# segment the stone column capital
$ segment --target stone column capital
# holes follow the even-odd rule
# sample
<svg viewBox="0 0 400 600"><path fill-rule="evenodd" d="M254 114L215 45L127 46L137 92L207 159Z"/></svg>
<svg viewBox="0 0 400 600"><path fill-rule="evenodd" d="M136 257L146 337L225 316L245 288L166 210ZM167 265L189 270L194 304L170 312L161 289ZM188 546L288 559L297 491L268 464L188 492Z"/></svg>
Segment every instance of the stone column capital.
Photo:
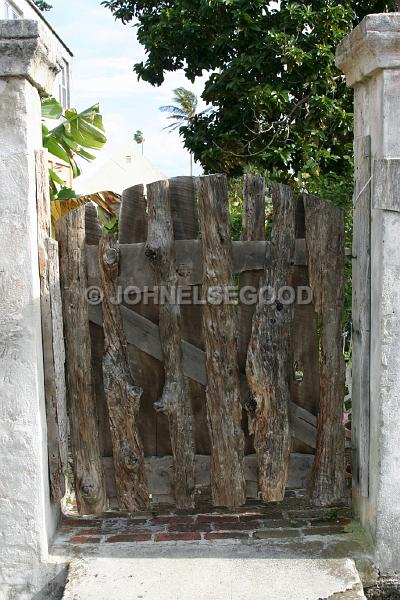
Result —
<svg viewBox="0 0 400 600"><path fill-rule="evenodd" d="M383 13L366 16L363 20L338 46L336 54L336 65L345 74L348 86L353 87L372 77L379 70L400 69L400 13Z"/></svg>
<svg viewBox="0 0 400 600"><path fill-rule="evenodd" d="M51 94L55 77L62 67L62 58L52 34L39 22L32 20L0 20L0 78L16 77L27 79L41 94Z"/></svg>

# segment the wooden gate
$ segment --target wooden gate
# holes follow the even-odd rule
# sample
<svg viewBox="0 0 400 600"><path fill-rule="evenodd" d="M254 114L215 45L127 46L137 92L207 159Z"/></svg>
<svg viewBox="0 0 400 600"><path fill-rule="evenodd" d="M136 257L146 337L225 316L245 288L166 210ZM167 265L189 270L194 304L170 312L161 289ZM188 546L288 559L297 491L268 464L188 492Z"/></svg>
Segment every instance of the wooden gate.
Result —
<svg viewBox="0 0 400 600"><path fill-rule="evenodd" d="M316 197L305 195L296 198L289 187L275 183L272 189L274 213L271 240L265 240L265 190L262 178L245 177L242 240L231 242L226 177L219 175L197 178L181 177L148 185L146 195L141 185L125 191L121 207L119 241L103 238L93 207L78 209L59 222L57 236L59 243L67 364L67 382L76 493L80 513L102 512L108 501L128 511L142 510L152 503L174 503L179 508L189 508L210 492L214 506L241 506L249 498L261 497L265 502L282 500L286 487L308 487L316 504L325 505L342 499L344 491L344 431L342 423L344 382L341 329L344 267L344 218L342 210ZM102 292L102 306L92 299L97 287ZM308 286L313 292L313 302L305 302ZM252 295L251 288L264 291L262 298ZM267 289L277 297L265 301ZM243 292L237 297L233 285Z"/></svg>

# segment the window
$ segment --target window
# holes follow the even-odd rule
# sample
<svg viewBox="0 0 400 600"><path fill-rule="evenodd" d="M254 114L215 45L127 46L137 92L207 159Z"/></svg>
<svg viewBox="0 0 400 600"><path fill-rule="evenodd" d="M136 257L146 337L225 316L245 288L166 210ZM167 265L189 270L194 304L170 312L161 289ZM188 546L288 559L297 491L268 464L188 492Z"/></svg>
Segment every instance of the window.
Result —
<svg viewBox="0 0 400 600"><path fill-rule="evenodd" d="M3 11L4 19L9 20L22 19L23 15L22 11L16 7L13 3L8 0L3 0Z"/></svg>
<svg viewBox="0 0 400 600"><path fill-rule="evenodd" d="M70 82L69 67L68 63L64 60L64 65L61 71L58 76L58 99L60 103L63 107L65 109L69 108L70 100Z"/></svg>

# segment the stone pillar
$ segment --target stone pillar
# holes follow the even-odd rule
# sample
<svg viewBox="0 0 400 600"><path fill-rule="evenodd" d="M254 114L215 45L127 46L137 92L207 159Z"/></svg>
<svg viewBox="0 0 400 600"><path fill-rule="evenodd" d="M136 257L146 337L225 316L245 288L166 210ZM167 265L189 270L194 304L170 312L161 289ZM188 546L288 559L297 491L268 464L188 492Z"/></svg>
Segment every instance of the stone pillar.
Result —
<svg viewBox="0 0 400 600"><path fill-rule="evenodd" d="M355 144L356 182L354 232L356 248L354 260L354 294L356 313L356 329L354 365L354 389L356 408L354 416L354 441L357 471L355 475L355 507L365 528L369 531L374 541L377 565L384 574L400 573L400 127L400 13L368 15L337 49L337 65L345 73L348 85L355 90ZM360 300L364 299L364 305L360 311ZM370 263L370 283L367 277ZM358 328L360 322L365 324Z"/></svg>
<svg viewBox="0 0 400 600"><path fill-rule="evenodd" d="M0 598L30 598L45 586L48 574L46 563L48 541L54 533L57 524L58 512L50 503L47 460L46 417L45 413L37 236L36 192L34 151L41 148L41 122L40 93L51 93L54 79L60 64L52 36L38 21L0 21L0 556Z"/></svg>

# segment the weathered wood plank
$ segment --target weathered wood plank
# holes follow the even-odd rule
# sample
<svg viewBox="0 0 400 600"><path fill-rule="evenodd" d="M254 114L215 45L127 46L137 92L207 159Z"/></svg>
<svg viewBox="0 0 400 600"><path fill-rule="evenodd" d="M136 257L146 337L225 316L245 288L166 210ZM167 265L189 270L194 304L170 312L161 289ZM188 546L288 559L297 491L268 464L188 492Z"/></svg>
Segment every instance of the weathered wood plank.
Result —
<svg viewBox="0 0 400 600"><path fill-rule="evenodd" d="M121 306L124 323L124 329L128 343L137 347L143 352L159 361L163 360L161 345L158 326L141 316ZM182 340L183 368L185 376L203 386L207 385L207 378L205 364L206 360L204 351ZM304 409L291 403L290 407L292 412L292 435L312 448L316 448L316 417ZM89 313L91 321L101 327L102 323L101 309L97 306L89 306Z"/></svg>
<svg viewBox="0 0 400 600"><path fill-rule="evenodd" d="M199 226L195 182L195 178L189 177L178 177L169 180L169 196L171 207L175 240L182 240L197 239ZM193 379L188 378L188 382L192 406L195 446L197 454L210 454L210 445L207 422L205 387ZM202 328L202 307L191 302L180 306L181 314L181 329L182 337L188 342L204 350L204 342ZM177 264L178 271L183 274L186 266ZM196 291L201 298L201 285ZM190 292L194 294L194 288Z"/></svg>
<svg viewBox="0 0 400 600"><path fill-rule="evenodd" d="M174 493L177 508L184 509L194 507L194 454L192 409L188 383L184 375L181 344L181 315L179 306L167 301L160 306L159 329L164 362L165 382L161 398L155 405L156 411L166 414L168 418L172 450L174 458ZM161 181L149 185L147 189L148 207L148 238L146 246L146 254L151 262L156 275L157 286L164 288L168 295L177 285L177 278L174 251L174 235L170 202L167 181Z"/></svg>
<svg viewBox="0 0 400 600"><path fill-rule="evenodd" d="M198 238L198 231L199 227L197 210L195 210L195 177L182 176L169 179L169 196L171 209L175 240L192 240Z"/></svg>
<svg viewBox="0 0 400 600"><path fill-rule="evenodd" d="M242 414L237 341L238 337L235 307L229 304L216 305L205 304L203 308L203 330L205 339L206 357L207 385L206 393L209 429L211 444L211 482L213 505L218 506L239 506L245 503L245 483L243 471L244 445L244 437L241 425ZM225 176L217 175L199 178L197 186L197 193L199 204L199 217L202 242L203 270L203 289L228 286L232 286L232 251L228 211L227 181Z"/></svg>
<svg viewBox="0 0 400 600"><path fill-rule="evenodd" d="M173 494L173 456L163 457L146 457L145 465L150 493L154 504L160 503L174 505L175 501ZM288 489L306 489L309 483L313 460L313 456L295 453L290 456L289 470ZM244 469L246 484L246 498L251 499L258 499L258 469L257 458L255 454L244 457ZM195 454L195 488L203 493L207 493L210 487L210 456ZM117 506L115 483L113 479L113 464L111 458L105 458L103 461L106 477L109 481L111 505Z"/></svg>
<svg viewBox="0 0 400 600"><path fill-rule="evenodd" d="M119 282L122 287L133 286L141 291L146 287L151 288L155 286L155 275L145 256L145 243L136 243L134 244L120 245L121 257L121 262ZM190 286L201 285L203 276L202 267L202 240L176 240L175 245L175 253L178 272L178 285L183 286ZM270 260L270 243L261 241L246 242L241 241L232 243L233 253L233 273L242 273L248 271L255 271L264 270L265 262ZM88 280L90 286L100 285L99 271L96 251L91 247L87 246ZM305 239L298 239L296 242L295 265L306 265L305 252Z"/></svg>
<svg viewBox="0 0 400 600"><path fill-rule="evenodd" d="M344 453L345 441L343 422L343 405L345 385L345 372L342 348L342 332L341 323L344 301L344 214L342 210L314 196L304 195L306 230L310 283L313 290L315 309L319 316L321 329L320 378L320 407L318 417L316 454L312 478L311 495L315 504L323 506L333 504L342 500L344 495L345 471Z"/></svg>
<svg viewBox="0 0 400 600"><path fill-rule="evenodd" d="M50 237L47 241L48 271L48 287L50 298L50 317L52 344L48 349L52 354L53 374L45 366L45 385L46 393L51 390L50 396L53 400L53 411L54 419L49 418L57 425L52 432L48 431L49 454L51 458L49 467L54 476L53 481L59 481L58 485L51 486L53 490L59 489L59 494L53 494L53 500L59 500L65 495L65 479L68 466L68 446L69 424L67 409L67 394L65 376L65 359L64 336L62 304L59 269L59 260L58 243ZM44 349L44 361L46 365L46 353ZM43 314L44 320L47 314ZM55 467L58 462L59 468Z"/></svg>
<svg viewBox="0 0 400 600"><path fill-rule="evenodd" d="M133 512L147 509L149 496L145 474L143 445L137 427L137 416L139 412L142 390L136 385L129 366L127 347L119 306L114 302L117 294L117 286L119 259L118 243L113 237L100 239L99 250L99 263L102 280L103 300L102 308L105 343L103 366L104 387L108 407L113 447L113 456L117 494L120 508Z"/></svg>
<svg viewBox="0 0 400 600"><path fill-rule="evenodd" d="M291 330L290 343L289 382L291 400L296 404L306 409L314 415L318 414L320 390L319 373L319 345L317 329L317 316L314 309L313 303L303 304L296 302L294 306L294 313ZM293 269L292 284L295 289L301 286L307 287L310 285L307 266L294 265ZM301 196L296 203L296 238L305 239L305 221L304 204ZM292 452L311 453L312 447L305 445L303 441L296 439L292 441Z"/></svg>
<svg viewBox="0 0 400 600"><path fill-rule="evenodd" d="M243 203L243 212L241 238L242 241L254 241L265 240L265 182L263 177L246 174L244 178Z"/></svg>
<svg viewBox="0 0 400 600"><path fill-rule="evenodd" d="M100 240L102 236L102 228L98 216L96 207L92 202L85 204L85 241L87 245L98 246Z"/></svg>
<svg viewBox="0 0 400 600"><path fill-rule="evenodd" d="M91 352L92 365L93 387L96 400L96 405L98 420L100 455L105 456L112 457L112 445L109 414L105 396L102 364L104 352L104 330L90 322ZM95 205L91 203L85 204L85 240L87 245L96 247L96 252L98 257L98 247L102 234L102 230ZM115 490L115 480L113 486Z"/></svg>
<svg viewBox="0 0 400 600"><path fill-rule="evenodd" d="M284 304L277 300L273 304L260 302L253 318L253 329L247 358L247 376L251 392L256 404L254 431L255 448L258 457L260 490L264 501L283 501L287 481L291 439L289 423L289 402L290 398L288 380L290 331L293 315L293 304ZM291 270L295 249L295 203L292 190L286 186L275 184L272 189L274 212L274 223L271 241L271 261L266 267L264 284L273 288L277 294L282 287L291 285Z"/></svg>
<svg viewBox="0 0 400 600"><path fill-rule="evenodd" d="M171 452L169 436L168 421L165 415L157 414L154 409L154 404L160 396L164 383L164 373L162 364L149 355L132 345L129 347L130 363L135 380L141 383L143 394L141 402L141 408L138 420L145 452L145 455L156 455ZM138 263L137 256L125 256L123 243L132 244L141 244L141 259L140 268L151 277L154 283L154 273L148 260L145 256L145 246L148 230L147 205L143 185L138 185L124 191L120 219L120 231L119 235L121 258L119 284L124 287L133 283L124 283L122 273L126 267L128 275L135 270ZM130 313L141 315L152 322L158 325L159 313L158 306L150 300L147 305L142 302L135 306L129 306ZM166 441L166 445L158 444L157 433Z"/></svg>
<svg viewBox="0 0 400 600"><path fill-rule="evenodd" d="M241 238L241 242L265 241L265 185L264 178L246 174L244 181L243 200L243 212ZM252 330L252 321L257 304L239 302L239 366L241 373L245 373L246 369L247 354ZM242 383L242 404L246 410L247 424L250 436L246 436L246 453L254 452L254 445L253 434L254 410L255 404L252 400L247 381L244 377ZM243 271L239 279L239 287L243 292L246 288L259 289L263 278L264 267L257 271Z"/></svg>
<svg viewBox="0 0 400 600"><path fill-rule="evenodd" d="M36 165L38 232L39 265L43 352L47 429L47 440L51 497L55 503L60 501L65 493L65 475L68 464L68 421L66 405L66 394L64 364L65 358L62 319L62 308L58 261L58 244L50 238L51 230L51 222L48 171L48 160L46 151L38 151L35 156Z"/></svg>
<svg viewBox="0 0 400 600"><path fill-rule="evenodd" d="M146 201L144 195L144 186L140 184L127 189L123 191L119 223L119 244L131 244L146 239L147 233Z"/></svg>
<svg viewBox="0 0 400 600"><path fill-rule="evenodd" d="M103 512L106 506L105 485L99 447L99 439L95 401L92 384L91 357L91 346L89 328L88 306L86 300L87 283L85 265L85 207L72 211L58 222L56 228L60 257L60 277L62 293L66 357L67 393L69 408L75 487L78 509L81 514L94 514Z"/></svg>
<svg viewBox="0 0 400 600"><path fill-rule="evenodd" d="M355 176L355 192L353 216L353 259L352 266L353 300L352 312L353 334L352 391L351 389L352 407L353 483L357 494L363 497L369 497L369 463L370 441L370 352L371 342L370 338L371 326L371 172L371 143L370 136L355 140L354 146L356 171ZM383 172L379 164L378 175ZM380 199L388 196L379 194Z"/></svg>

